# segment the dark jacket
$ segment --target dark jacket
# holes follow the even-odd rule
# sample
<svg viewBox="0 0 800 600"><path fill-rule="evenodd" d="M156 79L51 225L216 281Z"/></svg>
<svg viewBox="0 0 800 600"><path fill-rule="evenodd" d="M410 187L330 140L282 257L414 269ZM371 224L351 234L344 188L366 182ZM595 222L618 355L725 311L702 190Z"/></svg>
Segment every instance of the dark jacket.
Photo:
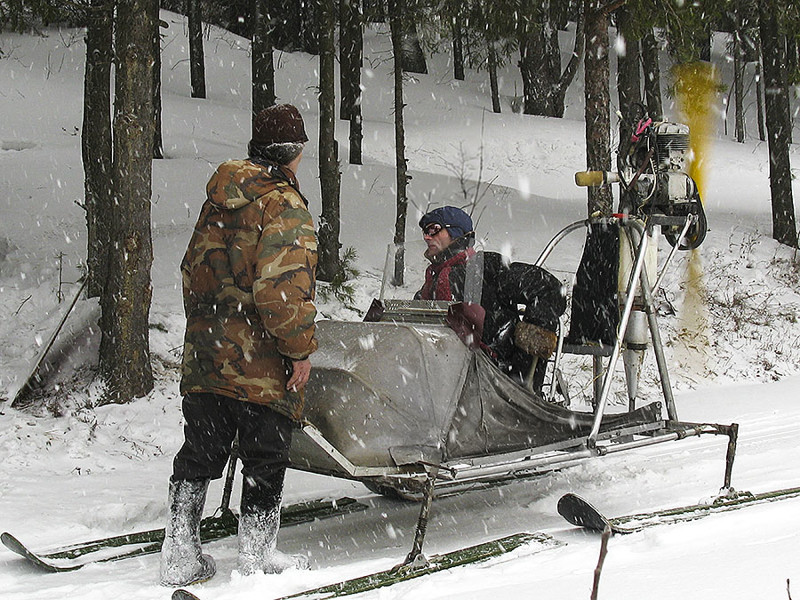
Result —
<svg viewBox="0 0 800 600"><path fill-rule="evenodd" d="M558 330L558 320L567 307L562 284L557 278L541 267L519 262L506 264L500 254L492 252L483 252L484 274L481 303L486 312L483 329L483 342L496 353L496 361L511 374L524 376L530 366L532 358L517 348L514 343L514 331L520 319L520 305L525 305L522 320L554 332Z"/></svg>

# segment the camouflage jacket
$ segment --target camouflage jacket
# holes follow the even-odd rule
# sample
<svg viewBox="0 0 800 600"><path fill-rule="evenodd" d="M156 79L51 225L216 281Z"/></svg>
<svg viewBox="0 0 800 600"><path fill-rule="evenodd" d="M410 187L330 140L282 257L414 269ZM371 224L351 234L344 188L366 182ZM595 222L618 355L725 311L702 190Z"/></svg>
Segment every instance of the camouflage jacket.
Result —
<svg viewBox="0 0 800 600"><path fill-rule="evenodd" d="M221 164L207 185L207 196L181 266L186 324L182 372L181 393L210 392L269 406L298 421L304 408L302 395L285 391L291 359L305 359L316 350L314 297L317 243L311 217L290 170L279 169L291 184L274 176L270 167L246 160L233 160Z"/></svg>

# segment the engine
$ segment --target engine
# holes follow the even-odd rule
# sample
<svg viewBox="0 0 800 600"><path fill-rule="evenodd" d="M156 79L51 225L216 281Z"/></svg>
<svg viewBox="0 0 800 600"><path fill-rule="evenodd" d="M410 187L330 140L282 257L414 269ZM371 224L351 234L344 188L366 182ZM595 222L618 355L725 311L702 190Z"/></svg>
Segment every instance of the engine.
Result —
<svg viewBox="0 0 800 600"><path fill-rule="evenodd" d="M682 228L678 225L664 227L662 232L671 245L680 244L680 249L689 249L698 247L704 239L707 232L707 223L698 189L694 181L687 173L689 154L689 127L683 124L668 122L653 122L647 118L639 121L635 129L627 155L621 158L619 169L619 181L621 186L620 211L645 218L649 215L656 214L678 217L693 215L693 221L686 235L678 241Z"/></svg>

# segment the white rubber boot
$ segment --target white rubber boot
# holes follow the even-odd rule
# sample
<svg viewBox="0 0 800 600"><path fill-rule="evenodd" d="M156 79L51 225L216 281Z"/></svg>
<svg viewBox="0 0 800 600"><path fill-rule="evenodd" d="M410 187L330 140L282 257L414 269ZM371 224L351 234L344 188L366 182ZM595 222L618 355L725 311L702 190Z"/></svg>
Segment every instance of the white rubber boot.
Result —
<svg viewBox="0 0 800 600"><path fill-rule="evenodd" d="M238 570L241 575L246 576L261 572L269 574L280 573L288 569L308 569L308 560L306 556L299 554L295 555L287 554L277 550L277 536L280 525L280 505L268 510L256 507L249 509L240 516L238 534Z"/></svg>
<svg viewBox="0 0 800 600"><path fill-rule="evenodd" d="M216 571L216 566L212 557L201 552L200 523L209 483L208 479L188 481L184 480L170 481L169 490L169 517L165 532L165 537L161 552L160 579L161 585L175 587L183 586L208 580L213 577Z"/></svg>

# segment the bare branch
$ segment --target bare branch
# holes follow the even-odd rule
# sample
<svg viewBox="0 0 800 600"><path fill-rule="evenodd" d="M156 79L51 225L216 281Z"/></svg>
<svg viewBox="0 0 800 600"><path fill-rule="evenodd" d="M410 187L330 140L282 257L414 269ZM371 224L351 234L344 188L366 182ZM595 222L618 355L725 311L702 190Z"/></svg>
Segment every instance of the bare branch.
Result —
<svg viewBox="0 0 800 600"><path fill-rule="evenodd" d="M606 525L602 535L600 552L598 562L594 572L594 579L591 600L597 600L600 577L605 559L607 554L608 542L612 533L610 525Z"/></svg>

